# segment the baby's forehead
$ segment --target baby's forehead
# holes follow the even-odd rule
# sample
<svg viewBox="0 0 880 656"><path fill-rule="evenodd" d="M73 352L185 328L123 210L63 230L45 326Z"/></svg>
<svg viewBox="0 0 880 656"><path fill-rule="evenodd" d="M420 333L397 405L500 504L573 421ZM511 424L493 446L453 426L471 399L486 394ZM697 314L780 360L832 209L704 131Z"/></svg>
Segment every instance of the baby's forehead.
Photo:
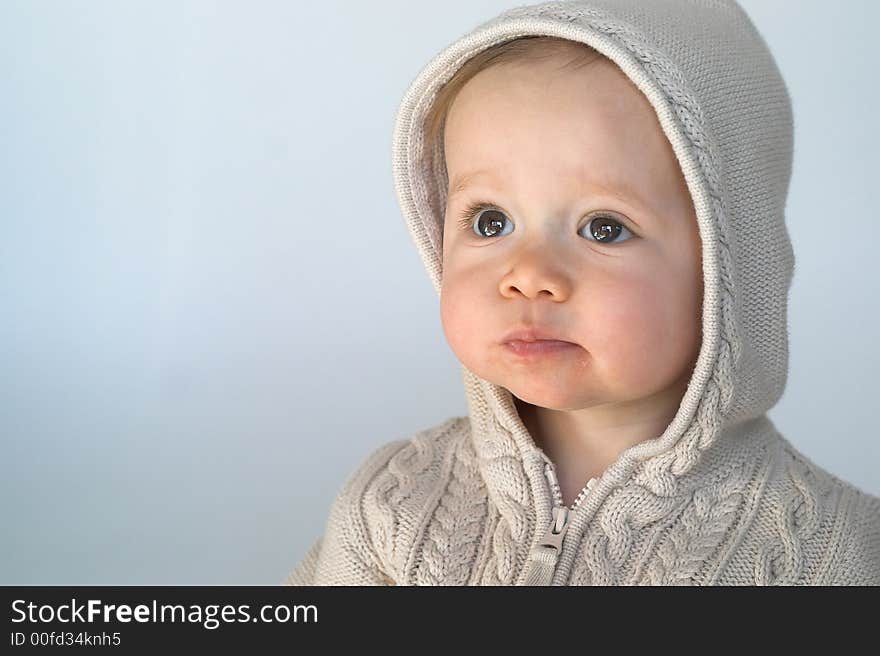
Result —
<svg viewBox="0 0 880 656"><path fill-rule="evenodd" d="M448 113L444 133L444 152L450 198L472 195L463 190L514 190L516 194L534 197L542 193L540 186L567 196L586 195L613 197L643 209L671 208L678 210L691 203L679 162L649 100L616 64L604 57L572 63L572 55L526 58L486 68L461 87Z"/></svg>
<svg viewBox="0 0 880 656"><path fill-rule="evenodd" d="M592 63L588 66L576 68L565 67L540 59L529 62L520 61L485 69L464 84L452 100L446 118L445 132L453 131L463 123L488 134L497 134L502 138L516 138L519 131L556 133L562 139L556 144L548 143L548 147L564 145L566 139L577 139L581 133L595 131L620 139L664 135L655 109L648 99L615 63ZM492 130L501 123L508 132Z"/></svg>

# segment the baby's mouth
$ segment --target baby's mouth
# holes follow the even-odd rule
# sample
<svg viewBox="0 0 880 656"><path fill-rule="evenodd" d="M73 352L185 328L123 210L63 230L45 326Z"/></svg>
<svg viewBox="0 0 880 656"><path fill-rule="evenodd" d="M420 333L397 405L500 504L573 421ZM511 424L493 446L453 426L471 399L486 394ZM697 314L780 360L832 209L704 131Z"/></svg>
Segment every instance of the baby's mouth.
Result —
<svg viewBox="0 0 880 656"><path fill-rule="evenodd" d="M580 348L577 344L570 342L559 340L533 340L529 341L516 339L504 342L505 348L514 355L523 358L531 358L544 357L564 354Z"/></svg>

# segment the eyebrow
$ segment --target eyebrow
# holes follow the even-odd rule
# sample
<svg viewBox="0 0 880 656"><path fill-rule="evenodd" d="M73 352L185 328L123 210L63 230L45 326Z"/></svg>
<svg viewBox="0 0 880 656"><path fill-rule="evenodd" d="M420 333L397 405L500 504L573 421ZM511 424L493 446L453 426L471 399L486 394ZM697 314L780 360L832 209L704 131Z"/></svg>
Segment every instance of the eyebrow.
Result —
<svg viewBox="0 0 880 656"><path fill-rule="evenodd" d="M594 181L589 181L589 186L599 190L624 202L633 201L643 209L652 213L656 212L652 206L636 192L634 188L624 181L619 181L612 184L604 184ZM464 191L473 184L476 178L485 177L496 179L494 174L490 170L484 169L478 169L461 174L456 175L450 183L448 198L452 197Z"/></svg>
<svg viewBox="0 0 880 656"><path fill-rule="evenodd" d="M489 170L476 170L455 176L450 183L450 190L448 195L451 197L463 192L466 188L472 184L475 178L485 176L490 177L494 177Z"/></svg>

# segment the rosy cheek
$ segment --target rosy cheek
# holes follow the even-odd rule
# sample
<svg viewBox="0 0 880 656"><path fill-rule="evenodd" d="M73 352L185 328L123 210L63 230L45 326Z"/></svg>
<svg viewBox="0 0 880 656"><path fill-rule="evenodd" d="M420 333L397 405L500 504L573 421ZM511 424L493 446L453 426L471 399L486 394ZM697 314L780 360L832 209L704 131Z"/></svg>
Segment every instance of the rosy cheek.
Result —
<svg viewBox="0 0 880 656"><path fill-rule="evenodd" d="M666 368L661 361L670 352L668 341L674 337L669 313L667 293L663 286L652 282L648 279L623 279L607 280L601 294L593 294L591 301L591 313L586 317L589 342L586 346L610 379L618 381L622 386L639 386L648 384L652 378Z"/></svg>
<svg viewBox="0 0 880 656"><path fill-rule="evenodd" d="M602 306L597 308L594 304L596 316L595 330L598 334L602 346L605 350L617 352L622 349L631 350L640 346L645 340L646 336L656 330L656 307L658 299L636 286L625 286L608 287L601 298ZM596 298L596 302L601 300Z"/></svg>
<svg viewBox="0 0 880 656"><path fill-rule="evenodd" d="M473 318L469 315L469 307L473 304L467 303L467 288L457 283L459 279L454 276L446 276L442 288L440 308L442 325L446 338L453 350L458 351L466 344L466 336L474 331L468 327Z"/></svg>

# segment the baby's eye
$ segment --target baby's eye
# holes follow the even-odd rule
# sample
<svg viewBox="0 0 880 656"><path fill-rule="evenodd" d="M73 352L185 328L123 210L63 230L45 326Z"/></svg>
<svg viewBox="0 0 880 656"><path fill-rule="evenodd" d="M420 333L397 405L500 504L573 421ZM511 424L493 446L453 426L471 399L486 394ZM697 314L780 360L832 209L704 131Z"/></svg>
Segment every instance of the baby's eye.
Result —
<svg viewBox="0 0 880 656"><path fill-rule="evenodd" d="M506 235L513 231L513 225L503 211L485 202L478 202L470 205L463 211L460 217L460 225L462 229L470 230L480 237L488 238ZM589 240L597 243L606 244L618 243L627 240L634 235L623 223L615 219L610 215L601 215L590 220L585 226L589 235ZM509 224L510 230L505 230L505 223ZM622 233L626 235L623 239L619 239Z"/></svg>
<svg viewBox="0 0 880 656"><path fill-rule="evenodd" d="M622 241L626 241L633 236L632 232L620 222L610 216L603 215L592 219L585 225L590 236L588 240L603 244L618 243ZM617 239L623 232L630 236L623 239Z"/></svg>
<svg viewBox="0 0 880 656"><path fill-rule="evenodd" d="M492 237L501 236L511 233L513 225L502 211L482 203L478 203L468 207L462 214L460 224L463 229L470 229L480 237ZM510 226L511 230L503 231L505 220Z"/></svg>

